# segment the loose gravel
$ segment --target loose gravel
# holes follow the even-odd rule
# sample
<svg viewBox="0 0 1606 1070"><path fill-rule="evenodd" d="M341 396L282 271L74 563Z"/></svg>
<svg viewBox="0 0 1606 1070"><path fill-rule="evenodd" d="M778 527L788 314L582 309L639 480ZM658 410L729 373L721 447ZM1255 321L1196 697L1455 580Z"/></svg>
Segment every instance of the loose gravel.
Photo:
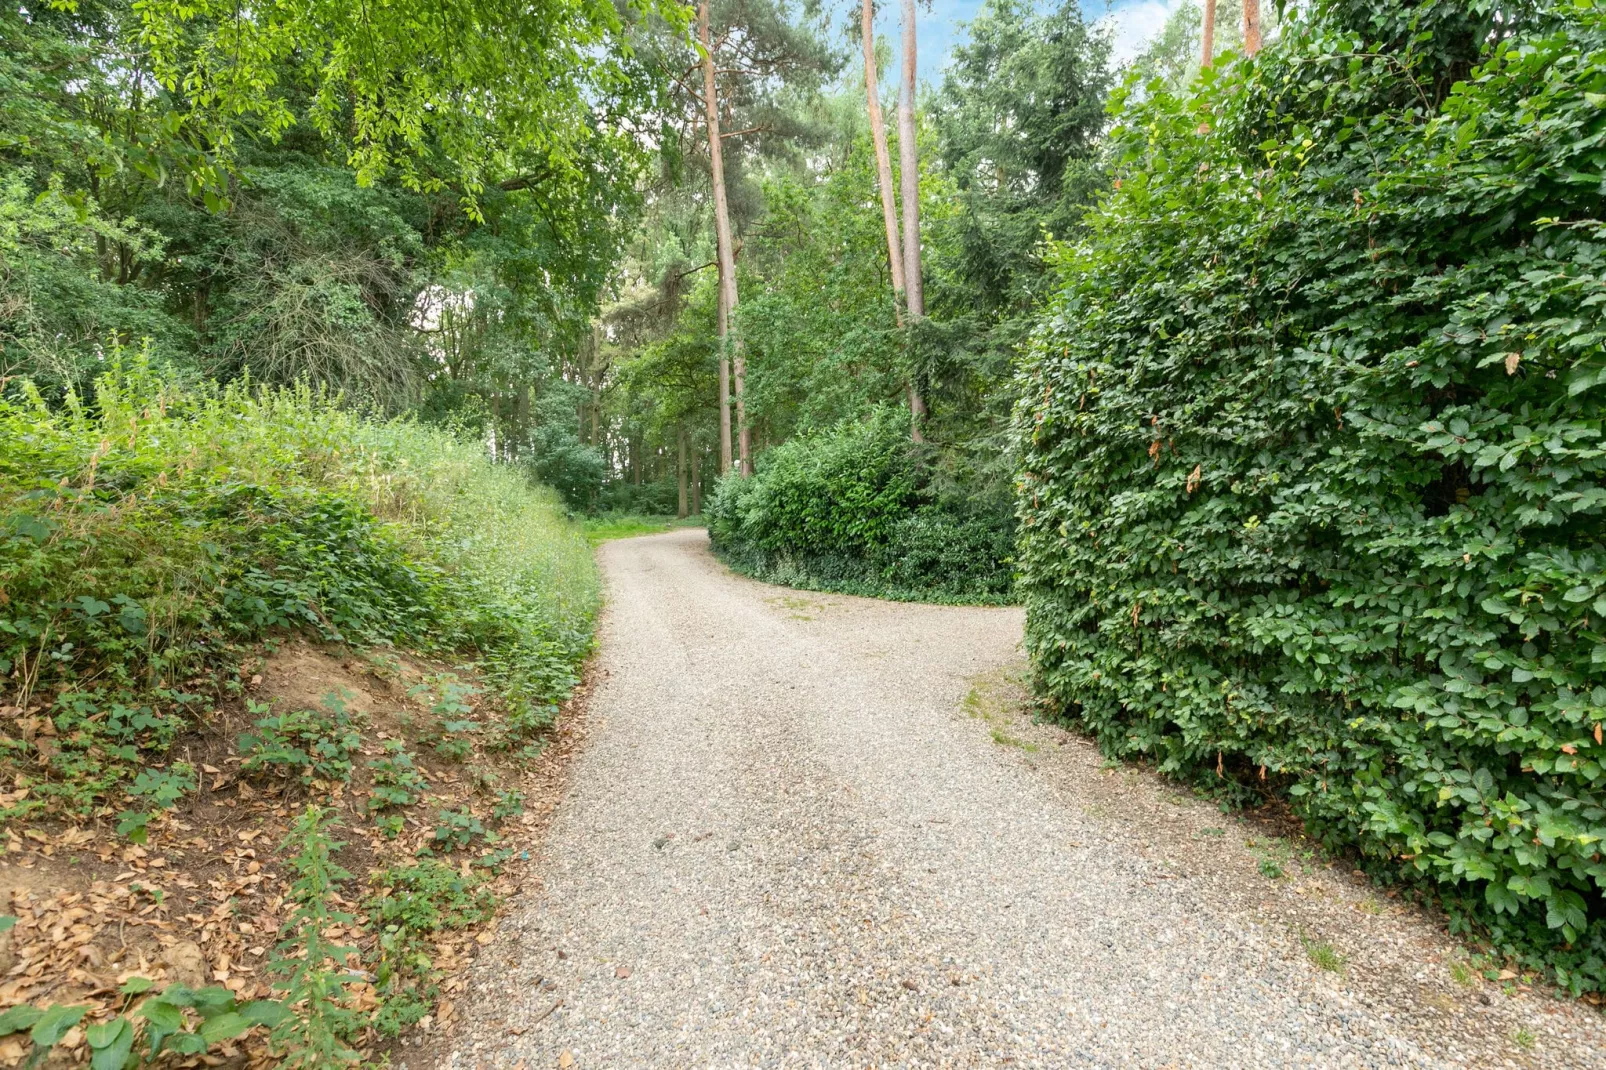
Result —
<svg viewBox="0 0 1606 1070"><path fill-rule="evenodd" d="M449 1068L819 1066L1111 1067L1606 1066L1606 1029L1598 1012L1518 984L1498 986L1450 970L1465 954L1434 919L1143 772L1106 768L1084 740L1025 718L1011 674L1019 663L1022 616L1016 609L923 606L787 591L732 576L710 556L700 530L607 543L598 553L610 588L587 742L543 846L541 885L528 890L479 959Z"/></svg>

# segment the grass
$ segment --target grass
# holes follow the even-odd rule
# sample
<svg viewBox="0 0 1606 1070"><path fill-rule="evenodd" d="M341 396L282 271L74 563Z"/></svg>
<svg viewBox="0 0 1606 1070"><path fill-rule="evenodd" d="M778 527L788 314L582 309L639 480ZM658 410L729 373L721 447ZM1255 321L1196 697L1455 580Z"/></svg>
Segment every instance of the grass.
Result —
<svg viewBox="0 0 1606 1070"><path fill-rule="evenodd" d="M1325 941L1315 941L1302 935L1301 940L1308 958L1311 964L1324 971L1337 973L1342 971L1346 963L1345 957L1336 950L1333 945Z"/></svg>
<svg viewBox="0 0 1606 1070"><path fill-rule="evenodd" d="M612 540L665 532L675 528L702 526L703 522L700 516L681 518L664 516L610 512L582 518L581 522L587 541L593 546Z"/></svg>

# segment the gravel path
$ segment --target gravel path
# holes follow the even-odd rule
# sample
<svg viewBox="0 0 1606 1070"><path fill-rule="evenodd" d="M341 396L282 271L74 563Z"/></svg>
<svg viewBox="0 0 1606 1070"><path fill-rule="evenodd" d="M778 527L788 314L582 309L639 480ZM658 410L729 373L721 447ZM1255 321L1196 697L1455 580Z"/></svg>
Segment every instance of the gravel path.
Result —
<svg viewBox="0 0 1606 1070"><path fill-rule="evenodd" d="M599 554L610 588L587 743L547 835L540 887L529 890L481 957L448 1067L1003 1066L1606 1066L1601 1016L1581 1005L1449 973L1460 951L1427 920L1328 865L1302 864L1284 845L1143 773L1105 769L1084 741L1025 720L1006 674L1019 660L1019 610L920 606L790 591L733 577L709 556L700 530L607 543ZM1329 947L1345 961L1338 971L1317 968L1309 949ZM1272 881L1258 867L1273 858L1290 874Z"/></svg>

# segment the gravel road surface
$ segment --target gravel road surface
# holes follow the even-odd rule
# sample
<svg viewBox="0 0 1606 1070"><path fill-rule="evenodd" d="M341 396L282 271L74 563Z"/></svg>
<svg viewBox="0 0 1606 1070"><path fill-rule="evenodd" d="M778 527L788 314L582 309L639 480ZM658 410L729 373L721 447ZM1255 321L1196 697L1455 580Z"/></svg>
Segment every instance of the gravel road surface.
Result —
<svg viewBox="0 0 1606 1070"><path fill-rule="evenodd" d="M481 956L446 1066L461 1068L816 1066L1095 1067L1606 1066L1606 1033L1599 1013L1514 980L1496 985L1456 968L1464 954L1431 917L1144 772L1106 768L1085 740L1026 719L1010 674L1018 670L1023 616L1017 609L920 606L791 591L732 576L710 556L701 530L606 543L598 553L610 588L586 743L542 848L540 887L530 887Z"/></svg>

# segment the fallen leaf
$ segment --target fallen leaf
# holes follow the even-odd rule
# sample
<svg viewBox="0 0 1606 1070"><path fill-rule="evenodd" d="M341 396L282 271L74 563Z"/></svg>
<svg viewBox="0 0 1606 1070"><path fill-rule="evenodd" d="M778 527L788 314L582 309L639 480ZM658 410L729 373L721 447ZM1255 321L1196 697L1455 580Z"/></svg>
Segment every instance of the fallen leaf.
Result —
<svg viewBox="0 0 1606 1070"><path fill-rule="evenodd" d="M625 979L630 977L632 972L631 967L622 965L616 968L615 975L617 979Z"/></svg>
<svg viewBox="0 0 1606 1070"><path fill-rule="evenodd" d="M558 1066L564 1070L573 1067L575 1062L574 1058L570 1050L564 1049L560 1054L558 1061Z"/></svg>
<svg viewBox="0 0 1606 1070"><path fill-rule="evenodd" d="M1514 375L1519 365L1522 355L1520 352L1510 352L1506 354L1504 361L1505 370L1508 375Z"/></svg>

